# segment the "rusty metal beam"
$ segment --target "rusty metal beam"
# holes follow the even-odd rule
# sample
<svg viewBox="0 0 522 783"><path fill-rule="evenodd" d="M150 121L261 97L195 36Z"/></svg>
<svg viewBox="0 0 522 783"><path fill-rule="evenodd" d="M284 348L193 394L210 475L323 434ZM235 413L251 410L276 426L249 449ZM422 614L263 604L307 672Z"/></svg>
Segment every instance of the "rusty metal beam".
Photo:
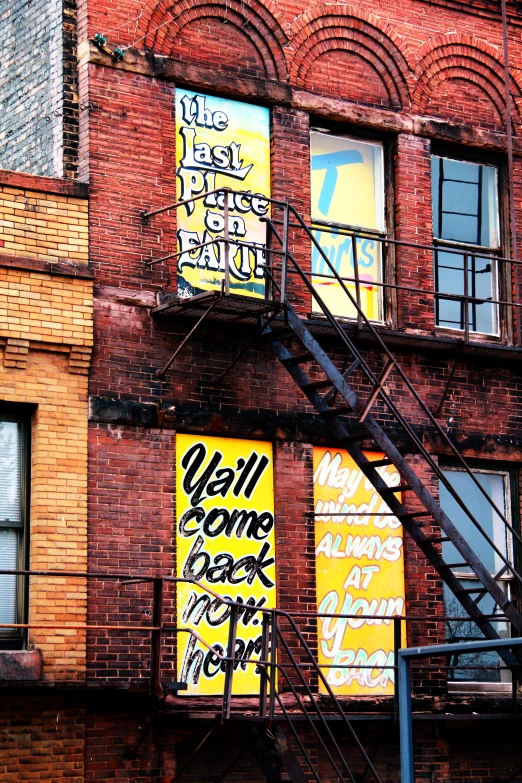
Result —
<svg viewBox="0 0 522 783"><path fill-rule="evenodd" d="M199 328L204 322L221 299L221 297L217 296L214 300L202 315L171 356L162 368L156 371L156 376L161 379L162 379L165 374L183 348Z"/></svg>

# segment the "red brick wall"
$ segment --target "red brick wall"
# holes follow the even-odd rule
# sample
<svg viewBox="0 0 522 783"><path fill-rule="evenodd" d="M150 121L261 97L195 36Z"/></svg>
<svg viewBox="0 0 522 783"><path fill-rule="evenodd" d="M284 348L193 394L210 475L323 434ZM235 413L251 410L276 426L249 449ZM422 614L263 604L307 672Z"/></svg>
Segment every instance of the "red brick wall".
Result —
<svg viewBox="0 0 522 783"><path fill-rule="evenodd" d="M333 94L338 98L360 102L380 107L393 108L390 93L379 72L377 67L367 62L359 56L350 51L328 51L321 57L315 60L308 71L304 83L306 87L310 92ZM350 79L345 78L348 72L352 75Z"/></svg>
<svg viewBox="0 0 522 783"><path fill-rule="evenodd" d="M241 75L266 78L271 76L269 65L270 51L265 45L256 46L257 41L253 40L246 30L237 24L237 14L231 11L231 16L236 17L233 22L213 15L193 21L190 25L181 29L180 33L172 43L169 55L183 61L189 56L193 62L204 64L219 69L225 69L238 72L237 54L241 52Z"/></svg>
<svg viewBox="0 0 522 783"><path fill-rule="evenodd" d="M96 409L91 426L91 481L90 564L92 569L123 569L149 574L174 567L174 429L274 440L279 606L294 611L315 609L311 478L311 444L330 440L303 397L266 346L258 342L218 387L211 383L245 344L247 328L209 325L186 346L163 381L154 375L194 322L157 323L129 295L139 293L151 304L157 292L176 289L174 263L144 270L144 261L175 250L175 217L166 213L143 226L138 213L175 201L174 84L163 79L92 64L82 67L82 91L96 106L83 118L82 173L90 181L91 261L97 272L96 342L90 394L115 402ZM310 214L309 128L323 123L362 136L366 125L388 142L392 157L394 203L390 205L396 236L407 242L431 243L430 136L459 140L459 130L432 121L466 124L471 147L505 149L502 116L502 63L500 19L493 11L461 14L441 4L394 0L381 8L368 0L357 6L246 1L191 3L92 0L80 14L82 34L107 31L111 44L129 44L144 35L138 46L187 62L187 83L196 87L193 66L208 66L215 91L248 100L238 86L242 77L258 77L267 95L278 81L288 99L271 99L273 197L290 200L307 220ZM460 361L439 420L470 456L522 460L519 426L522 387L519 365L509 360L468 357ZM441 640L442 584L406 536L408 612L432 619L411 623L409 640L419 644ZM89 659L92 674L130 677L145 684L149 657L147 637L99 633L90 638ZM91 586L91 620L101 624L124 621L142 624L150 601L150 587ZM124 716L92 721L88 773L93 780L113 779L132 723ZM426 349L398 349L400 361L429 406L437 408L452 365L454 344L448 344L448 355L431 353ZM429 250L398 248L393 265L399 286L433 289L433 258ZM434 328L433 297L406 290L397 292L396 327L431 334ZM419 731L420 779L441 782L448 778L448 745L429 727ZM443 456L441 441L394 374L387 383L394 398L431 448ZM128 762L128 780L141 780L139 769L172 776L173 756L143 750L148 766ZM520 102L518 28L510 28L514 101ZM290 278L290 293L301 314L309 314L312 300L299 280ZM292 248L305 269L309 269L310 243L292 230ZM391 752L378 761L387 781L397 777L397 757ZM173 730L171 736L186 749L200 737L193 726L182 735ZM330 337L321 339L340 367L348 357ZM374 411L404 446L381 402ZM435 477L413 460L414 466L436 495ZM424 692L440 696L441 676L436 672ZM361 344L366 357L379 370L383 356ZM214 757L210 751L203 765L187 775L200 780ZM246 759L234 780L255 779ZM363 397L370 389L356 373L352 385ZM522 191L519 157L516 161L517 209ZM313 648L315 631L304 619L301 626ZM369 729L364 741L375 749L381 739ZM521 122L515 112L516 152ZM164 660L170 666L173 650L167 647ZM137 24L123 25L144 10ZM390 733L386 741L396 748L396 738Z"/></svg>
<svg viewBox="0 0 522 783"><path fill-rule="evenodd" d="M165 269L157 266L155 272L143 274L145 260L173 247L172 222L163 216L155 219L153 227L143 227L140 214L144 210L169 203L175 200L174 159L175 154L174 105L174 90L172 85L138 76L91 66L88 88L90 99L96 106L89 111L88 138L83 138L82 159L83 170L89 176L90 192L97 205L96 214L92 216L93 232L91 236L90 257L97 271L97 281L106 285L122 286L138 289L155 289L167 282Z"/></svg>
<svg viewBox="0 0 522 783"><path fill-rule="evenodd" d="M91 572L132 574L137 576L174 575L173 527L174 453L172 432L98 425L90 427L90 477L91 501L89 509L89 560ZM91 677L132 679L146 688L150 667L150 633L145 630L132 632L101 630L88 634L88 672ZM146 628L151 625L153 604L151 584L123 585L119 582L90 579L89 584L88 616L90 625L118 626L129 625ZM165 586L164 622L175 622L172 590ZM163 651L163 677L172 679L172 645L166 642Z"/></svg>
<svg viewBox="0 0 522 783"><path fill-rule="evenodd" d="M429 140L407 134L399 134L395 150L395 165L394 170L396 238L405 243L431 244L432 232L431 177L430 145ZM434 287L434 258L430 251L410 247L406 244L395 247L396 280L400 288L397 293L398 310L397 321L401 328L407 329L433 331L435 324L433 296L419 294L418 289L432 291Z"/></svg>
<svg viewBox="0 0 522 783"><path fill-rule="evenodd" d="M0 723L0 782L5 783L62 783L84 783L84 754L85 710L81 699L76 700L58 696L38 695L26 693L14 696L3 693L1 698Z"/></svg>

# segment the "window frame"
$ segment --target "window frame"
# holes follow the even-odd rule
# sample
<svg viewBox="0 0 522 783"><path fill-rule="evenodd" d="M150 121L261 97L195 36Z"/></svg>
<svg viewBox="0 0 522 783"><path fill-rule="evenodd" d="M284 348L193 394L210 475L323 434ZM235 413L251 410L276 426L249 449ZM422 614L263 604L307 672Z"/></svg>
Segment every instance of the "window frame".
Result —
<svg viewBox="0 0 522 783"><path fill-rule="evenodd" d="M32 420L33 406L13 404L2 402L0 406L0 422L14 422L20 425L20 448L21 452L20 493L22 526L18 528L11 528L6 524L0 524L4 528L19 530L18 562L17 567L21 571L29 566L30 522L31 450ZM16 623L22 623L27 622L29 605L29 578L20 574L17 578L16 594ZM26 649L28 640L28 629L0 629L0 651Z"/></svg>
<svg viewBox="0 0 522 783"><path fill-rule="evenodd" d="M338 124L319 117L311 117L309 128L310 184L310 225L344 229L349 232L355 230L366 235L386 239L395 237L395 200L394 177L394 161L397 137L375 132L370 129ZM357 142L380 144L382 148L382 213L384 226L383 230L313 219L312 214L311 167L312 155L312 133L320 133L350 139ZM392 329L397 327L397 295L393 286L396 282L395 267L395 245L381 242L381 265L380 296L381 318L371 322L376 325ZM357 322L357 317L333 314L340 320L351 324ZM309 315L313 318L322 318L321 312L312 311Z"/></svg>
<svg viewBox="0 0 522 783"><path fill-rule="evenodd" d="M512 527L520 534L521 528L521 491L519 483L520 475L519 465L508 462L495 462L470 459L466 461L472 472L505 476L506 506L506 515ZM448 690L455 693L502 692L511 692L512 686L510 677L508 681L493 682L473 680L448 680ZM506 556L515 569L519 568L522 556L516 541L510 531L506 531ZM505 582L508 595L513 602L520 603L520 587L513 577L501 576L498 581ZM458 462L451 460L440 460L439 465L440 471L451 471L461 473L468 473ZM459 579L469 579L473 581L476 577L465 572L453 571ZM466 610L462 609L463 615Z"/></svg>
<svg viewBox="0 0 522 783"><path fill-rule="evenodd" d="M445 158L459 162L495 167L497 175L496 179L497 211L498 246L494 248L438 238L432 225L432 243L435 247L468 250L472 252L489 251L492 257L509 257L510 248L509 235L509 213L506 162L504 157L492 153L488 154L475 150L439 144L432 142L430 153L430 180L432 205L432 216L434 207L433 200L433 178L431 172L431 161L434 157ZM469 334L475 341L504 342L511 338L513 331L513 317L512 308L508 305L495 305L496 334L469 330ZM497 300L512 302L511 266L507 263L496 261L496 271L494 285ZM437 323L438 297L435 296L434 306L435 326L435 333L455 336L461 339L465 330L452 326L444 326ZM434 294L438 294L436 252L434 252L433 266L434 280Z"/></svg>

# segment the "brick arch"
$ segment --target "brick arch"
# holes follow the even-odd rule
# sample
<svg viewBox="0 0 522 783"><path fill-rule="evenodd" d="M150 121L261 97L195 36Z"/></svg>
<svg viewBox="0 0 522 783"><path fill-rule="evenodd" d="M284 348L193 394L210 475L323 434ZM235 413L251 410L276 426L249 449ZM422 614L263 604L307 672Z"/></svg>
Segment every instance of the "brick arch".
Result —
<svg viewBox="0 0 522 783"><path fill-rule="evenodd" d="M330 52L346 52L350 57L360 59L380 81L388 96L390 107L397 109L409 107L408 80L411 70L404 52L405 48L402 39L388 26L374 16L353 6L323 3L307 11L295 20L292 28L291 45L293 55L290 67L290 80L297 86L306 88L309 74L321 58L326 58Z"/></svg>
<svg viewBox="0 0 522 783"><path fill-rule="evenodd" d="M417 50L416 84L412 99L413 110L422 114L430 113L430 106L444 90L458 89L457 85L461 85L464 90L466 82L473 92L491 105L492 113L497 116L497 126L505 126L504 113L505 99L504 70L499 50L487 43L472 36L462 36L452 33L430 39ZM519 105L522 97L522 92L517 79L512 72L510 83L513 107L512 118L514 123L520 123L521 118Z"/></svg>
<svg viewBox="0 0 522 783"><path fill-rule="evenodd" d="M287 45L286 24L284 18L271 0L266 0L262 3L257 0L163 0L159 3L148 0L150 10L145 12L140 20L140 34L143 38L145 48L170 55L176 45L176 39L186 31L204 22L211 24L218 22L223 24L222 34L226 34L229 29L236 38L241 41L246 50L250 49L256 52L260 61L263 65L266 78L287 81L286 63L283 49ZM231 28L226 29L225 24Z"/></svg>

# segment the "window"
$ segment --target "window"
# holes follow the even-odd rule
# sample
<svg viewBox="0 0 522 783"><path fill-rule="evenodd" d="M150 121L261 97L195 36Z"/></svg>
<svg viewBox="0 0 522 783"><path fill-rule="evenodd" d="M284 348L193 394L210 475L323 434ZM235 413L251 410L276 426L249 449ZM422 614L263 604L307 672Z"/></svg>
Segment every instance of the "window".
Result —
<svg viewBox="0 0 522 783"><path fill-rule="evenodd" d="M444 476L462 499L471 513L504 558L511 563L513 555L512 539L508 529L501 518L487 501L468 473L454 468L443 469ZM442 482L439 489L441 506L491 574L498 576L498 582L506 594L511 595L512 585L511 575L504 570L505 563L469 518ZM457 683L511 683L511 674L502 666L496 653L462 654L449 663L458 668L449 669L449 680ZM511 488L513 484L509 471L474 470L474 476L498 509L508 520L512 520L511 505ZM483 638L477 626L470 621L450 619L446 621L447 642L455 642ZM449 588L445 587L445 614L449 617L462 618L466 613ZM477 577L466 567L459 567L452 570L466 589L476 588L479 584ZM482 612L489 615L499 614L498 607L488 593L482 597L472 594ZM458 563L462 558L451 542L443 542L442 547L443 558L449 563ZM501 637L507 637L509 633L507 622L497 620L492 623Z"/></svg>
<svg viewBox="0 0 522 783"><path fill-rule="evenodd" d="M29 421L24 417L0 415L0 570L15 570L23 568L26 561L26 543L28 480L28 443ZM0 624L11 624L23 622L26 596L25 581L22 577L0 574ZM17 629L0 629L0 649L15 649L22 646L25 634Z"/></svg>
<svg viewBox="0 0 522 783"><path fill-rule="evenodd" d="M468 331L496 336L499 332L498 306L488 302L499 299L498 270L494 255L500 253L500 241L498 191L498 172L495 166L457 160L432 155L432 199L434 243L442 249L435 251L435 290L440 295L436 297L436 325L465 331L467 318ZM465 303L460 297L470 297L466 313ZM466 245L469 252L461 252L459 245Z"/></svg>
<svg viewBox="0 0 522 783"><path fill-rule="evenodd" d="M368 319L379 322L383 320L383 305L382 286L374 284L382 282L382 249L377 237L385 235L383 143L335 135L314 130L311 134L311 173L312 221L316 230L315 237L337 273L343 278L350 293L357 300L356 275L360 281L359 302ZM354 318L358 313L316 247L312 249L312 278L315 289L334 315ZM314 311L320 312L319 304L314 302ZM353 228L358 230L358 238L353 238Z"/></svg>

